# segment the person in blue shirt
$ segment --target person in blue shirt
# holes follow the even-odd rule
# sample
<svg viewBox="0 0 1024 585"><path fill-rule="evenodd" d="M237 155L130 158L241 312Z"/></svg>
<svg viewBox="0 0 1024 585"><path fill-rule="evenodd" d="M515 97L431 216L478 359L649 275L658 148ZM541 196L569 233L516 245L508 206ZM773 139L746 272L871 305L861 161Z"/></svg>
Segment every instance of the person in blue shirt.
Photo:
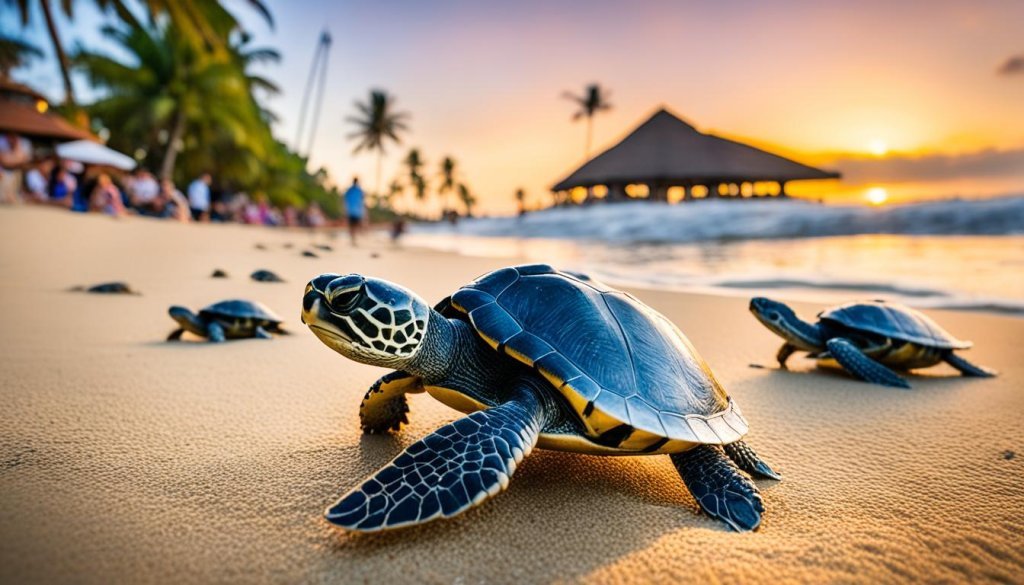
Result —
<svg viewBox="0 0 1024 585"><path fill-rule="evenodd" d="M348 223L349 232L352 245L355 246L357 233L363 223L366 213L365 196L364 192L360 186L358 177L354 177L351 185L344 194L344 201Z"/></svg>

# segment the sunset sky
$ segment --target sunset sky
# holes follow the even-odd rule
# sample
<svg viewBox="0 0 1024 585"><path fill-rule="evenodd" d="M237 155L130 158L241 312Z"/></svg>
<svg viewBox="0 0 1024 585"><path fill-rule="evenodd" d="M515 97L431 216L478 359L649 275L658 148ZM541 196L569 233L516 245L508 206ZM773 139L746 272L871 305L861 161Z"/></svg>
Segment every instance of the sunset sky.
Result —
<svg viewBox="0 0 1024 585"><path fill-rule="evenodd" d="M862 202L882 188L891 200L957 195L974 196L1024 192L1024 2L1019 0L839 1L602 2L549 0L509 2L327 1L267 0L277 24L272 30L239 0L228 2L261 43L281 50L284 63L263 70L285 90L268 104L281 118L278 137L293 141L300 102L319 33L325 25L333 36L327 91L311 163L326 166L340 185L358 173L372 188L374 157L353 155L345 118L372 87L397 95L399 108L411 114L411 130L402 146L390 150L383 177L389 182L408 147L420 147L435 173L443 156L451 154L487 212L509 212L514 206L513 192L523 186L531 201L547 201L548 188L582 161L585 125L571 122L574 106L560 95L596 81L611 89L613 110L596 118L594 144L597 152L611 145L663 104L704 130L744 140L809 163L843 171L845 180L793 186L794 193ZM16 75L59 99L61 91L56 65L47 59ZM102 47L97 14L83 9L74 26L63 26L78 42ZM40 26L25 35L47 51L49 43ZM4 27L17 23L6 13Z"/></svg>

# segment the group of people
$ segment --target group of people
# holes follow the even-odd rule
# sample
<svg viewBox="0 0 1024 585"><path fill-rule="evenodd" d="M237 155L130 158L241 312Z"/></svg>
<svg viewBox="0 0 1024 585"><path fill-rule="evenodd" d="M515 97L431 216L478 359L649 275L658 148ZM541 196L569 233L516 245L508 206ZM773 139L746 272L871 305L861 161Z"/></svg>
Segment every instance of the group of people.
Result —
<svg viewBox="0 0 1024 585"><path fill-rule="evenodd" d="M257 225L318 228L327 225L327 217L317 202L310 202L303 210L293 205L273 206L264 194L216 192L212 189L213 177L206 171L189 183L183 194L169 178L160 179L147 169L141 167L129 173L120 173L104 167L92 166L52 156L33 160L30 144L24 138L13 135L0 135L0 203L24 202L57 206L80 212L101 212L117 217L133 215L172 219L182 222L234 222ZM352 243L356 244L356 239L368 219L365 193L361 187L358 178L354 178L350 187L345 191L342 202ZM392 230L392 239L398 239L405 230L405 221L397 220Z"/></svg>
<svg viewBox="0 0 1024 585"><path fill-rule="evenodd" d="M12 167L3 166L2 202L11 203L20 201L57 206L80 212L101 212L117 217L132 215L171 219L183 222L234 222L257 225L301 227L323 227L328 221L320 206L314 202L302 209L289 205L282 208L271 205L266 196L259 194L251 197L244 193L215 193L211 190L212 176L205 172L191 182L183 194L170 179L158 179L152 172L141 168L131 173L118 176L73 162L49 158L27 165L15 172Z"/></svg>

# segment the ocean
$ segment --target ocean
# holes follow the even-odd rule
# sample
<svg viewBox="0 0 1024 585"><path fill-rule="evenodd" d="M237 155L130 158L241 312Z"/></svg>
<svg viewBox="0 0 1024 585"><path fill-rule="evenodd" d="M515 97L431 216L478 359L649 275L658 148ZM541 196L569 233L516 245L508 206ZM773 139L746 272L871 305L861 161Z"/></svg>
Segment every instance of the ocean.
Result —
<svg viewBox="0 0 1024 585"><path fill-rule="evenodd" d="M407 241L413 245L478 256L521 258L588 273L613 284L741 296L760 296L831 303L857 299L886 299L919 307L989 311L1024 317L1024 196L979 200L951 200L873 207L853 205L824 205L803 201L704 201L679 205L633 202L544 210L521 218L501 217L464 220L457 225L421 223L413 227Z"/></svg>

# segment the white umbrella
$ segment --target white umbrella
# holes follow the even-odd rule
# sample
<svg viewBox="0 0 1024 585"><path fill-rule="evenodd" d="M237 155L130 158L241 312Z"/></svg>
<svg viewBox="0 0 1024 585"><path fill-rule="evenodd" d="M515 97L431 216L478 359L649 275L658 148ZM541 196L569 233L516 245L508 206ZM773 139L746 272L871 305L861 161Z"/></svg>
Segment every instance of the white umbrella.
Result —
<svg viewBox="0 0 1024 585"><path fill-rule="evenodd" d="M101 144L87 140L77 140L56 145L56 153L62 159L76 161L85 164L107 166L122 170L130 170L135 168L136 162L130 157Z"/></svg>

